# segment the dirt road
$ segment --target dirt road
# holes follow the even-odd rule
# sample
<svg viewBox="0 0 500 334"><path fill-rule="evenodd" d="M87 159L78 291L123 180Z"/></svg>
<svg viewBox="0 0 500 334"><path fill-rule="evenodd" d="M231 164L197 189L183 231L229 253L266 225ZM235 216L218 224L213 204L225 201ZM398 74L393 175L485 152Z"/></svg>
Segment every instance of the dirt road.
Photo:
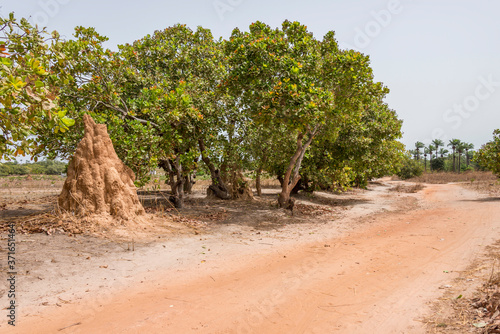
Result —
<svg viewBox="0 0 500 334"><path fill-rule="evenodd" d="M500 238L500 201L467 190L458 185L429 185L414 197L418 200L418 209L383 210L369 216L360 214L345 218L348 224L356 224L356 220L368 221L355 230L333 233L334 227L325 225L312 231L305 228L293 230L295 238L265 235L256 232L248 239L240 238L238 245L231 246L231 241L221 236L190 243L203 247L203 255L194 252L175 266L158 264L143 281L135 280L112 296L65 304L22 321L15 332L26 333L274 333L425 333L425 326L420 320L429 313L428 303L442 295L441 286L448 284L491 243ZM405 197L394 194L390 199L396 207ZM366 195L371 197L385 194L381 191Z"/></svg>

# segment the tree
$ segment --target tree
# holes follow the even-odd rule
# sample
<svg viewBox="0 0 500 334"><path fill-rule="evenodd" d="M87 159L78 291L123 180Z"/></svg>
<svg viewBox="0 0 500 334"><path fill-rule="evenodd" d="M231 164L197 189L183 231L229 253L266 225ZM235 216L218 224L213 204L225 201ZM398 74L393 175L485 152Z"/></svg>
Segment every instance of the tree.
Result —
<svg viewBox="0 0 500 334"><path fill-rule="evenodd" d="M430 166L432 170L439 171L443 171L445 167L445 159L441 157L437 157L430 162Z"/></svg>
<svg viewBox="0 0 500 334"><path fill-rule="evenodd" d="M424 147L424 169L426 173L427 171L427 156L429 153L429 149L428 147Z"/></svg>
<svg viewBox="0 0 500 334"><path fill-rule="evenodd" d="M211 157L211 151L224 137L219 134L224 131L230 138L233 131L229 128L235 123L228 113L231 109L224 105L224 97L218 88L222 82L225 72L221 43L214 40L210 30L199 27L195 32L183 25L176 25L147 36L131 45L120 46L121 52L144 83L143 87L149 87L143 99L136 102L142 107L142 113L147 119L158 123L158 119L165 119L164 136L168 145L173 146L171 150L164 148L165 154L159 159L160 165L168 172L173 195L176 199L177 206L181 206L185 181L196 166L199 154L209 170L213 181L210 187L220 198L229 199L230 195ZM171 96L171 92L178 92L179 96ZM231 152L226 142L225 152ZM170 101L164 98L170 95Z"/></svg>
<svg viewBox="0 0 500 334"><path fill-rule="evenodd" d="M436 157L437 159L438 152L440 147L443 146L444 146L444 142L440 139L435 139L431 141L433 142L432 143L435 148L435 151Z"/></svg>
<svg viewBox="0 0 500 334"><path fill-rule="evenodd" d="M335 105L342 117L342 123L338 127L338 135L322 135L318 137L305 156L301 173L305 187L310 190L319 189L341 188L351 185L364 187L370 179L386 175L394 174L396 168L405 156L404 148L398 140L401 136L401 122L394 111L389 108L383 101L389 90L380 83L374 82L372 73L369 67L369 57L358 53L352 50L339 50L335 52L328 51L334 47L322 47L322 55L323 67L322 77L326 79L324 85L334 91L335 97ZM328 33L321 44L334 43L334 33Z"/></svg>
<svg viewBox="0 0 500 334"><path fill-rule="evenodd" d="M480 148L474 156L473 161L475 161L481 166L491 171L498 176L500 176L500 129L496 129L493 133L493 140L487 143Z"/></svg>
<svg viewBox="0 0 500 334"><path fill-rule="evenodd" d="M52 69L55 63L65 61L63 56L60 52L59 34L54 31L51 36L44 30L39 31L36 27L31 26L26 19L16 20L12 12L8 18L0 18L0 149L0 159L10 159L19 155L36 155L39 144L36 127L41 127L53 132L66 132L75 121L66 116L66 110L60 107L57 96L59 87L67 83L68 77L64 73L59 76L53 75Z"/></svg>
<svg viewBox="0 0 500 334"><path fill-rule="evenodd" d="M415 150L408 150L408 153L409 151L411 158L412 156L414 160L417 160L416 154L417 156L417 151Z"/></svg>
<svg viewBox="0 0 500 334"><path fill-rule="evenodd" d="M443 158L444 158L444 154L445 155L450 152L446 149L442 148L439 150L440 157Z"/></svg>
<svg viewBox="0 0 500 334"><path fill-rule="evenodd" d="M409 156L405 156L405 158L401 163L401 164L396 173L397 176L404 180L415 177L421 176L423 172L422 165L417 161Z"/></svg>
<svg viewBox="0 0 500 334"><path fill-rule="evenodd" d="M130 44L119 46L119 52L113 52L102 47L107 38L98 34L93 28L76 27L75 39L63 42L63 50L70 61L60 68L59 72L69 72L74 79L60 91L60 99L71 111L75 118L80 119L89 110L97 121L106 123L117 154L137 175L139 184L144 184L149 178L149 170L162 166L168 174L174 202L177 207L182 207L185 180L197 165L197 160L200 154L205 162L209 151L200 148L220 134L224 114L219 111L220 99L215 95L225 69L221 63L223 58L220 46L214 41L210 31L200 28L195 32L181 25L176 25ZM82 135L81 128L73 137L47 136L46 148L63 147L58 153L71 154Z"/></svg>
<svg viewBox="0 0 500 334"><path fill-rule="evenodd" d="M451 139L448 144L449 145L447 146L452 148L453 162L453 171L456 172L456 165L455 161L456 161L455 151L457 147L460 143L460 140L456 139Z"/></svg>
<svg viewBox="0 0 500 334"><path fill-rule="evenodd" d="M461 170L461 156L466 147L467 144L463 142L460 142L456 147L456 149L458 153L458 171L460 174Z"/></svg>
<svg viewBox="0 0 500 334"><path fill-rule="evenodd" d="M68 111L68 115L78 120L73 132L64 134L50 132L43 128L38 129L42 144L40 152L51 158L59 157L68 158L75 152L77 144L83 136L83 125L82 118L85 113L90 113L97 122L106 124L117 154L136 174L138 184L144 184L149 179L149 171L158 166L158 158L163 152L161 133L172 133L161 127L166 124L160 124L144 117L142 102L149 92L143 89L141 78L130 65L129 61L119 53L104 49L103 44L107 38L98 34L93 28L76 27L74 39L61 42L60 49L65 61L54 64L53 71L56 76L68 73L69 77L68 83L62 86L58 92L59 101ZM168 95L168 101L176 100L179 109L190 107L180 103L183 93L175 90Z"/></svg>
<svg viewBox="0 0 500 334"><path fill-rule="evenodd" d="M245 110L256 125L282 129L284 133L274 133L279 136L294 137L293 153L289 158L286 168L283 172L282 190L278 199L280 207L288 206L290 201L290 193L300 179L300 168L306 151L320 132L330 126L335 130L335 119L337 110L333 107L334 93L323 88L322 81L318 74L321 70L320 44L305 27L297 22L284 21L281 30L272 28L258 21L250 26L250 31L244 33L235 28L225 47L230 60L230 72L228 78L229 89L240 99L240 108Z"/></svg>
<svg viewBox="0 0 500 334"><path fill-rule="evenodd" d="M415 144L417 160L420 160L420 150L424 148L425 146L425 144L419 141L418 140Z"/></svg>
<svg viewBox="0 0 500 334"><path fill-rule="evenodd" d="M428 151L430 155L429 163L431 164L429 164L431 171L432 169L432 158L433 152L437 151L436 150L436 147L431 144L431 145L428 146Z"/></svg>
<svg viewBox="0 0 500 334"><path fill-rule="evenodd" d="M466 164L469 168L470 160L469 150L473 150L474 149L474 145L471 143L466 143L464 146L464 148L466 152ZM470 153L472 153L471 151Z"/></svg>

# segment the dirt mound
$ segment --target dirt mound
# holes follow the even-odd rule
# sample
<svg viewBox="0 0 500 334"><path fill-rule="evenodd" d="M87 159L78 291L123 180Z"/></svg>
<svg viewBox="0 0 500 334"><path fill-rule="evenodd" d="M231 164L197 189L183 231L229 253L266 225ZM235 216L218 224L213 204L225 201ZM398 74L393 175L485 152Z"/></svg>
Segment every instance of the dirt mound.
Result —
<svg viewBox="0 0 500 334"><path fill-rule="evenodd" d="M85 127L85 133L83 138L80 142L68 168L67 178L58 199L58 203L60 208L77 216L90 216L95 214L101 216L109 215L113 217L127 221L145 213L137 195L136 188L134 184L135 176L132 170L123 163L118 157L108 134L106 125L96 124L89 115L85 115L83 119Z"/></svg>

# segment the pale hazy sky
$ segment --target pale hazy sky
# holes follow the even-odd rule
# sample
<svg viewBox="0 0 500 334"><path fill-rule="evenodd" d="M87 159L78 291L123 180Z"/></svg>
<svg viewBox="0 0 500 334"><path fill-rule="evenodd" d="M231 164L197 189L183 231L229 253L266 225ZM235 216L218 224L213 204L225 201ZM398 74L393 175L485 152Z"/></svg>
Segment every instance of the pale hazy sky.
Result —
<svg viewBox="0 0 500 334"><path fill-rule="evenodd" d="M115 49L117 44L130 42L177 23L182 23L194 29L199 25L211 29L214 36L228 38L235 27L246 31L250 23L259 20L277 28L284 19L301 21L319 39L328 31L334 30L341 46L355 49L370 55L376 80L384 83L391 91L386 100L403 121L403 141L410 149L418 139L427 143L434 138L442 138L445 142L454 137L478 146L492 139L492 130L500 127L500 1L496 0L355 0L307 1L279 0L189 0L185 1L75 0L0 0L2 17L14 10L16 17L31 17L31 21L60 32L63 36L70 38L76 25L95 27L99 33L110 38L107 47Z"/></svg>

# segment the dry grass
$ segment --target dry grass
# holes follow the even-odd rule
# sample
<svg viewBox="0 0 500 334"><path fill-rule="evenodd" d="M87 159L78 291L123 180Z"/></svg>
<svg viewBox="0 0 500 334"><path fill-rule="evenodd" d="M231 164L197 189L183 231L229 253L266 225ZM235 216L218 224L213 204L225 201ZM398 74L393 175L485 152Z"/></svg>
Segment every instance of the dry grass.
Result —
<svg viewBox="0 0 500 334"><path fill-rule="evenodd" d="M12 176L0 177L0 190L3 189L21 188L30 189L43 189L51 187L54 188L62 188L62 187L66 178L58 175L31 175L27 176Z"/></svg>
<svg viewBox="0 0 500 334"><path fill-rule="evenodd" d="M159 176L155 176L150 182L139 189L144 191L157 190L170 190L170 185L166 184L164 180L161 180ZM195 183L193 186L193 191L198 191L205 194L207 189L211 185L211 180L207 179L208 180L200 179L194 179ZM274 178L266 178L261 178L261 187L271 189L277 189L281 187L279 181ZM250 187L255 189L255 179L245 178L245 180L249 182Z"/></svg>
<svg viewBox="0 0 500 334"><path fill-rule="evenodd" d="M34 175L30 176L14 176L0 177L0 207L7 203L12 203L22 201L36 202L43 199L48 196L58 195L61 191L65 178L58 175L54 176L40 175Z"/></svg>
<svg viewBox="0 0 500 334"><path fill-rule="evenodd" d="M391 191L395 191L405 193L416 193L421 190L425 188L425 186L421 183L417 183L409 185L407 184L399 184L394 187L389 190Z"/></svg>
<svg viewBox="0 0 500 334"><path fill-rule="evenodd" d="M499 270L500 250L500 240L486 248L486 253L477 258L465 271L459 273L459 277L455 279L451 288L447 289L441 298L433 304L433 315L423 321L428 325L428 333L468 333L487 334L500 333L500 274Z"/></svg>
<svg viewBox="0 0 500 334"><path fill-rule="evenodd" d="M466 183L463 186L469 189L471 189L477 191L481 193L487 194L494 197L499 196L500 196L500 181L493 182L491 181L470 181L472 182Z"/></svg>
<svg viewBox="0 0 500 334"><path fill-rule="evenodd" d="M407 181L414 182L426 183L435 184L442 184L456 182L475 182L477 181L495 183L498 179L494 174L490 172L472 171L467 172L458 173L446 172L426 173L419 177L415 177L407 180Z"/></svg>

